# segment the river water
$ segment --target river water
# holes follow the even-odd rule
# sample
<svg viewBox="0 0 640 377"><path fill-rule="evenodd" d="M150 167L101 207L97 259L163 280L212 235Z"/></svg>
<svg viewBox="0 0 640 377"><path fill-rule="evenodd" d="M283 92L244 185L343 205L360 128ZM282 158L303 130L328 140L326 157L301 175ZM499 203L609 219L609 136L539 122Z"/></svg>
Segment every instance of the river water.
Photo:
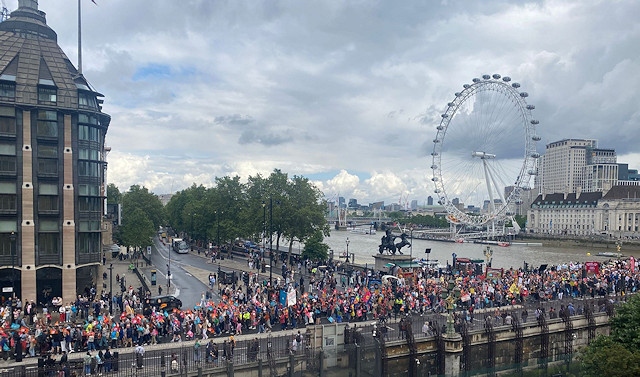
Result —
<svg viewBox="0 0 640 377"><path fill-rule="evenodd" d="M599 261L604 261L611 258L595 256L598 252L603 250L573 247L560 248L556 247L521 245L514 244L508 247L502 247L492 244L493 254L492 268L521 268L526 261L530 267L537 267L543 264L556 265L570 262ZM375 262L373 256L378 253L378 246L384 233L379 231L374 235L369 235L344 231L332 231L330 237L326 237L324 241L334 252L334 258L340 255L347 250L346 240L349 239L348 252L355 254L355 264L373 266ZM426 258L425 249L430 248L429 260L438 260L439 264L444 265L452 262L452 253L456 253L458 257L474 259L485 259L483 252L487 245L470 243L443 242L414 239L412 243L412 249L407 247L402 249L405 255L411 254L415 258Z"/></svg>

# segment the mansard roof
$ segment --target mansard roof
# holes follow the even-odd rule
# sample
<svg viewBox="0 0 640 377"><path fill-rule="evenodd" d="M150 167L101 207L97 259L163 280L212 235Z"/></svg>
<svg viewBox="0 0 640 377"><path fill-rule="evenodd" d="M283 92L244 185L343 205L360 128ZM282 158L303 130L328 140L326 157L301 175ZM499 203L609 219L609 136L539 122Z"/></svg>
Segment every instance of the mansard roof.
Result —
<svg viewBox="0 0 640 377"><path fill-rule="evenodd" d="M559 207L572 205L595 205L602 197L602 192L583 192L578 197L576 193L570 193L566 195L563 193L541 194L533 201L532 206L555 206Z"/></svg>
<svg viewBox="0 0 640 377"><path fill-rule="evenodd" d="M640 186L635 186L619 185L617 186L613 186L602 199L606 200L632 199L640 199Z"/></svg>

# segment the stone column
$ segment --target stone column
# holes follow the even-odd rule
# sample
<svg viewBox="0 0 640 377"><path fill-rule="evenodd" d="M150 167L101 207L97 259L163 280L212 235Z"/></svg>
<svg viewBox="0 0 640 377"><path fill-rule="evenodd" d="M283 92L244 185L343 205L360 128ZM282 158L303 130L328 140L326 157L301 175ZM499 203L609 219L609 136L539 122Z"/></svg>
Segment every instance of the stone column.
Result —
<svg viewBox="0 0 640 377"><path fill-rule="evenodd" d="M448 334L443 336L444 341L445 345L445 366L444 370L447 377L458 377L460 374L460 364L461 356L463 348L462 338L460 334L456 333L452 335Z"/></svg>

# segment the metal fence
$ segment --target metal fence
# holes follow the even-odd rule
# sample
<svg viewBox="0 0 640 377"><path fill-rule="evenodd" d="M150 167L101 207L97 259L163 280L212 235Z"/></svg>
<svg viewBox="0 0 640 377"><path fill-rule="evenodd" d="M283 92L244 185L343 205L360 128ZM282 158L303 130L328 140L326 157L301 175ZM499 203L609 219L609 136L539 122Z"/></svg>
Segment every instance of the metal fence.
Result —
<svg viewBox="0 0 640 377"><path fill-rule="evenodd" d="M118 377L156 375L193 375L200 369L225 369L231 364L237 367L262 360L266 367L270 360L290 359L292 337L291 333L280 335L276 334L258 339L259 347L252 346L256 340L238 340L232 352L225 352L225 344L222 338L213 338L213 342L218 345L218 359L207 356L207 340L202 341L200 346L197 350L192 343L177 343L173 346L167 345L162 350L148 350L143 357L143 368L138 368L135 354L130 350L116 349L112 350L114 358L110 364L93 365L92 374L111 370L111 374ZM464 311L456 311L460 327L463 320L467 325L466 331L484 330L488 319L494 327L509 326L502 316L496 316L496 309L510 313L512 317L517 317L522 326L538 326L534 312L539 306L548 314L552 306L558 313L561 306L572 302L576 309L576 315L604 312L612 316L614 305L626 300L628 296L608 296L597 298L567 298L562 300L527 302L520 306L511 306L475 312L472 318L467 318ZM384 321L368 320L349 324L350 339L345 339L345 354L349 359L349 369L355 373L356 369L364 376L373 376L385 369L380 358L384 342L403 340L403 335L396 320L392 318ZM67 365L44 366L45 362L42 358L37 364L19 365L4 364L0 371L0 377L60 377L60 371L65 372L64 377L87 375L83 358L74 355ZM445 313L427 313L422 315L412 314L411 330L415 339L436 336L442 332L447 320ZM304 370L308 374L319 375L327 356L320 348L314 349L308 337L295 355L295 369ZM522 322L522 311L526 308L530 317L526 322ZM429 331L423 331L424 322L432 322ZM382 344L377 337L384 337Z"/></svg>

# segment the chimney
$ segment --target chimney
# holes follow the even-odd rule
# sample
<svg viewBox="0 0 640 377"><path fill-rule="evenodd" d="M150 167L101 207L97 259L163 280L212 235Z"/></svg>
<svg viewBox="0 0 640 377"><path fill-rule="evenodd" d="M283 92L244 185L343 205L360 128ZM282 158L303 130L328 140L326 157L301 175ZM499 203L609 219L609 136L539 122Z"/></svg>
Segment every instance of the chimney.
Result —
<svg viewBox="0 0 640 377"><path fill-rule="evenodd" d="M30 8L36 10L38 10L38 0L18 0L18 7L21 8Z"/></svg>

